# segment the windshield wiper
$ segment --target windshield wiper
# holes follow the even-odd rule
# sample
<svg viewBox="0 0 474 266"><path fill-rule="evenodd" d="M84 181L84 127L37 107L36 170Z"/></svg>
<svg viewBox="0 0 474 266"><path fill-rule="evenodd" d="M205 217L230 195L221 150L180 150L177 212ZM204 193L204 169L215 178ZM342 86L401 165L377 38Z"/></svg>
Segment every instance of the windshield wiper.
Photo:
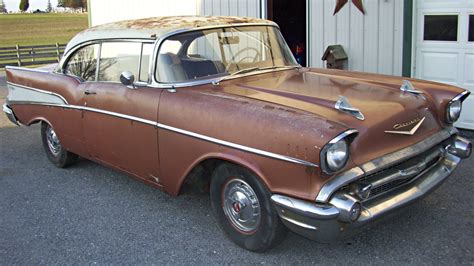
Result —
<svg viewBox="0 0 474 266"><path fill-rule="evenodd" d="M217 85L222 81L229 79L237 75L242 74L249 73L249 72L266 70L275 69L287 69L298 68L302 67L298 65L288 66L283 65L279 66L259 67L252 67L239 70L212 82L213 85Z"/></svg>

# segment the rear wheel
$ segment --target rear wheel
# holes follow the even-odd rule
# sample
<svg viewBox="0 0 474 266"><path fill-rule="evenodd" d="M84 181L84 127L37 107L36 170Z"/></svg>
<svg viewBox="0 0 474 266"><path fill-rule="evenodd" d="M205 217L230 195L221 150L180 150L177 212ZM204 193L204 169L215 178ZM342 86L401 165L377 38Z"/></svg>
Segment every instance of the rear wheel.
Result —
<svg viewBox="0 0 474 266"><path fill-rule="evenodd" d="M277 213L270 200L271 194L263 183L254 174L243 168L232 164L224 163L217 167L212 176L210 189L212 208L220 226L223 230L231 239L234 242L240 246L251 251L262 252L278 244L283 240L287 230L280 220Z"/></svg>
<svg viewBox="0 0 474 266"><path fill-rule="evenodd" d="M62 146L60 141L56 133L52 127L48 123L42 122L41 127L41 135L44 149L49 160L57 167L62 168L69 166L76 162L78 157L77 155L68 151Z"/></svg>

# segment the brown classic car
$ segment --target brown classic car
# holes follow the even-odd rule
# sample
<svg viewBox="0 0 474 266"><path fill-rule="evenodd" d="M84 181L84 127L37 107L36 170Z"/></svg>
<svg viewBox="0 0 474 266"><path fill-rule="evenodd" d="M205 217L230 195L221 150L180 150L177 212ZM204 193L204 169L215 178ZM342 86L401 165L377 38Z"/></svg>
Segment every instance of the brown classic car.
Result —
<svg viewBox="0 0 474 266"><path fill-rule="evenodd" d="M459 136L453 124L459 117L463 101L470 93L454 86L406 78L336 70L304 68L297 64L275 23L266 20L234 17L163 17L112 23L91 28L75 36L66 47L65 54L57 66L40 69L10 67L6 70L9 94L3 109L13 123L25 125L41 123L41 134L46 155L58 167L70 166L80 156L124 172L172 195L178 195L185 186L209 192L214 212L219 225L236 244L253 251L264 251L282 240L288 228L310 239L327 242L346 237L364 226L401 208L432 191L451 174L463 158L470 156L472 143Z"/></svg>

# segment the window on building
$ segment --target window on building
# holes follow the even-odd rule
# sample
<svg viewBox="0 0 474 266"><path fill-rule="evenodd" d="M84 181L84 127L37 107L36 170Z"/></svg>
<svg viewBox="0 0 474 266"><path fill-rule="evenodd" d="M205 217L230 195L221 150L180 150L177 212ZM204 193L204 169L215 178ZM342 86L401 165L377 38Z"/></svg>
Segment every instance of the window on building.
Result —
<svg viewBox="0 0 474 266"><path fill-rule="evenodd" d="M458 35L458 15L424 15L424 41L457 41Z"/></svg>
<svg viewBox="0 0 474 266"><path fill-rule="evenodd" d="M469 24L468 37L468 41L470 42L474 42L474 15L470 15L469 18Z"/></svg>
<svg viewBox="0 0 474 266"><path fill-rule="evenodd" d="M92 45L86 46L76 51L70 58L65 68L65 73L67 74L76 76L80 78L85 81L94 81L96 73L97 67L97 61L98 53L100 46L99 44L94 44Z"/></svg>

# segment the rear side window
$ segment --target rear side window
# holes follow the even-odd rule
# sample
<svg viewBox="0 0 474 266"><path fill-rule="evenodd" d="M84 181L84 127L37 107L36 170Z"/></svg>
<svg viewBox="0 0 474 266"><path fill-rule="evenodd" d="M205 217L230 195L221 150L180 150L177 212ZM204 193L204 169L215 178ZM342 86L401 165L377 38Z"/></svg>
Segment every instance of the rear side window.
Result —
<svg viewBox="0 0 474 266"><path fill-rule="evenodd" d="M76 51L70 58L65 68L65 73L76 76L80 78L85 81L94 81L96 73L97 67L97 62L98 54L100 46L99 44L95 44L86 46Z"/></svg>
<svg viewBox="0 0 474 266"><path fill-rule="evenodd" d="M153 50L153 44L149 43L129 42L104 42L101 46L101 51L100 55L98 81L120 82L120 76L123 71L131 71L137 81L148 82L149 60Z"/></svg>
<svg viewBox="0 0 474 266"><path fill-rule="evenodd" d="M138 77L139 63L141 51L141 43L117 42L106 42L102 43L100 56L99 67L98 81L103 81L120 82L120 74L124 71L128 71L132 72L135 77Z"/></svg>

